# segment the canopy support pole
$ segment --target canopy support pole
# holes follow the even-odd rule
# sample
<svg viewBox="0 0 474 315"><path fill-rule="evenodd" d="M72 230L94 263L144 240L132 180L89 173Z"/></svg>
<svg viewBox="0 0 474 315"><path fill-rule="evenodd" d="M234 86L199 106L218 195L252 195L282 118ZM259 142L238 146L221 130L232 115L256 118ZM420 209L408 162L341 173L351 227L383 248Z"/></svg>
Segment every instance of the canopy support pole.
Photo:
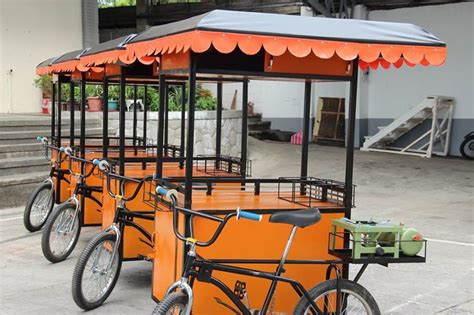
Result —
<svg viewBox="0 0 474 315"><path fill-rule="evenodd" d="M304 91L304 102L303 125L302 144L301 167L300 176L302 179L306 179L308 175L308 166L309 144L310 117L311 103L311 95L312 81L306 81ZM305 187L303 184L300 189L301 194L305 194Z"/></svg>
<svg viewBox="0 0 474 315"><path fill-rule="evenodd" d="M62 76L60 75L58 75L58 99L57 118L57 141L56 143L58 148L61 147L61 118L62 114L61 103L62 102L61 87Z"/></svg>
<svg viewBox="0 0 474 315"><path fill-rule="evenodd" d="M136 157L137 153L137 142L136 144L137 136L137 91L137 86L135 83L133 87L134 91L134 97L133 116L133 138L134 154Z"/></svg>
<svg viewBox="0 0 474 315"><path fill-rule="evenodd" d="M147 101L148 91L148 84L144 84L144 98L143 103L144 107L143 116L143 122L142 141L143 149L146 156L147 144L147 127L148 105ZM147 166L147 162L143 162L142 165L142 169L145 170Z"/></svg>
<svg viewBox="0 0 474 315"><path fill-rule="evenodd" d="M222 100L223 86L222 82L218 82L217 85L217 100L216 121L216 144L215 153L217 158L219 158L221 154L221 148L222 126ZM218 161L218 160L216 160L216 167L219 166L217 165Z"/></svg>
<svg viewBox="0 0 474 315"><path fill-rule="evenodd" d="M55 136L56 128L56 104L56 85L54 81L52 81L51 84L51 89L52 93L51 94L52 98L51 111L51 144L53 144L53 140Z"/></svg>
<svg viewBox="0 0 474 315"><path fill-rule="evenodd" d="M85 120L86 110L86 76L85 72L81 72L81 86L80 84L81 91L81 101L80 122L80 150L81 158L85 159L85 140L86 124Z"/></svg>
<svg viewBox="0 0 474 315"><path fill-rule="evenodd" d="M125 118L126 112L126 78L123 67L120 76L120 95L119 130L119 175L123 176L125 173L125 124L126 116Z"/></svg>
<svg viewBox="0 0 474 315"><path fill-rule="evenodd" d="M164 126L164 144L166 148L168 145L168 133L169 113L169 88L168 84L166 84L165 89L165 100L164 107L165 111Z"/></svg>
<svg viewBox="0 0 474 315"><path fill-rule="evenodd" d="M242 123L241 146L241 166L240 173L241 177L245 178L246 176L247 161L248 133L248 110L247 106L248 102L248 83L249 83L248 79L244 79L242 89Z"/></svg>
<svg viewBox="0 0 474 315"><path fill-rule="evenodd" d="M73 147L75 143L75 118L74 97L74 83L72 79L70 81L70 93L69 97L70 117L70 147Z"/></svg>
<svg viewBox="0 0 474 315"><path fill-rule="evenodd" d="M148 95L148 86L149 85L145 84L144 89L144 104L143 123L143 130L142 134L143 142L143 149L146 150L147 142L147 129L148 103L147 99Z"/></svg>
<svg viewBox="0 0 474 315"><path fill-rule="evenodd" d="M102 149L103 153L103 157L106 158L108 157L109 135L108 134L108 79L105 75L103 81L103 98L104 102L103 107L103 129L102 133L103 141L103 147Z"/></svg>
<svg viewBox="0 0 474 315"><path fill-rule="evenodd" d="M185 133L186 125L185 127L186 121L185 117L186 109L186 99L185 95L186 91L186 85L182 83L181 90L181 128L180 133L181 131L180 142L180 162L179 166L182 170L184 166L184 156L185 144Z"/></svg>
<svg viewBox="0 0 474 315"><path fill-rule="evenodd" d="M157 179L161 180L163 176L163 145L164 137L163 139L164 125L165 103L166 83L166 79L164 75L160 71L159 80L159 99L158 122L158 126L157 131L158 129L157 140L157 156L156 173Z"/></svg>
<svg viewBox="0 0 474 315"><path fill-rule="evenodd" d="M189 77L189 94L188 101L189 99L188 112L188 120L186 146L186 157L185 180L185 193L184 208L191 208L192 202L192 188L193 166L193 158L194 136L195 101L196 81L196 60L191 52L190 62Z"/></svg>
<svg viewBox="0 0 474 315"><path fill-rule="evenodd" d="M350 219L351 215L352 202L353 196L352 197L353 176L354 152L355 131L356 113L357 94L358 78L358 59L355 59L352 64L353 68L353 72L350 81L350 89L349 112L349 116L347 130L348 131L347 138L346 160L345 175L345 216Z"/></svg>

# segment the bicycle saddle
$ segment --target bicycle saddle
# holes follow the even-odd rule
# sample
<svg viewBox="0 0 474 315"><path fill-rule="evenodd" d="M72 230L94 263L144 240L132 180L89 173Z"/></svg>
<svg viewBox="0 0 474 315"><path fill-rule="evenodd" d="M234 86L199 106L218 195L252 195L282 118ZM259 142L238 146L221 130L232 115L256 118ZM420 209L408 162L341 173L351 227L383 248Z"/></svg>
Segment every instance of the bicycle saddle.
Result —
<svg viewBox="0 0 474 315"><path fill-rule="evenodd" d="M303 228L314 224L320 221L321 217L319 210L316 208L310 208L305 210L293 211L287 211L277 212L271 215L269 221L273 223L282 223L289 224Z"/></svg>

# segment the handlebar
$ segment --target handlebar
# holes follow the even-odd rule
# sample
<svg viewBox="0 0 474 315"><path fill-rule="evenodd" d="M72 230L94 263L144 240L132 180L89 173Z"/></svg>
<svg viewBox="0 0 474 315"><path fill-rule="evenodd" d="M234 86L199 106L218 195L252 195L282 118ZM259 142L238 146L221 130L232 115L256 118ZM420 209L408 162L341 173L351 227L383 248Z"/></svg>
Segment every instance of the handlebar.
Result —
<svg viewBox="0 0 474 315"><path fill-rule="evenodd" d="M205 247L212 245L217 239L227 223L231 218L235 216L237 220L242 218L257 221L261 221L263 216L252 212L244 211L239 208L234 212L229 213L223 218L211 215L177 206L178 200L177 196L178 192L173 189L170 190L158 185L155 190L158 195L162 196L171 201L171 206L173 213L173 229L177 238L185 242L190 242L198 246ZM196 240L192 238L186 237L181 234L178 227L179 221L178 219L179 211L192 216L198 216L212 221L219 222L218 226L211 238L205 242Z"/></svg>
<svg viewBox="0 0 474 315"><path fill-rule="evenodd" d="M100 160L95 158L92 162L94 166L98 167L106 175L107 183L107 191L110 196L115 199L120 199L124 201L129 201L134 199L138 194L146 178L140 180L128 177L115 174L111 172L111 168L109 163L106 159ZM125 191L124 187L126 182L131 182L137 184L135 190L131 196L125 198ZM114 194L111 189L111 179L115 179L119 181L120 185L119 184L119 188L120 194Z"/></svg>

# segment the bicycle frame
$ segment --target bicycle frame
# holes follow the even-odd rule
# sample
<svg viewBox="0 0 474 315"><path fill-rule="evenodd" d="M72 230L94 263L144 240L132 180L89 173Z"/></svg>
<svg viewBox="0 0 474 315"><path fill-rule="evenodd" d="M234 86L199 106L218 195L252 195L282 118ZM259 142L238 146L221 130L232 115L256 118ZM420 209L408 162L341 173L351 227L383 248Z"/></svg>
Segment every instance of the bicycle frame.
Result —
<svg viewBox="0 0 474 315"><path fill-rule="evenodd" d="M275 292L277 283L280 282L288 283L300 298L304 296L315 313L322 314L317 306L301 283L293 279L281 276L290 249L298 226L293 226L281 259L277 262L278 266L274 273L252 269L232 266L223 263L201 258L196 254L196 246L206 247L212 245L218 238L230 218L236 216L239 218L240 209L236 212L229 213L223 218L176 206L177 202L176 191L174 192L158 187L156 192L171 199L171 208L173 212L173 226L174 232L177 238L185 242L189 247L186 258L181 279L172 284L168 289L165 296L179 288L186 292L188 297L188 301L184 314L189 315L191 312L193 301L192 285L196 279L201 282L212 284L221 290L243 314L248 315L252 314L249 309L234 293L229 287L217 278L212 276L212 272L215 270L223 272L270 280L271 284L266 296L263 306L259 313L266 314L269 308ZM180 233L178 227L178 221L179 211L189 216L189 221L194 216L205 218L220 223L208 241L204 242L196 240L191 237L187 238ZM336 261L321 261L318 263L325 263L330 265L326 276L329 277L331 270L335 269L338 280L340 273L336 263L343 263L338 260ZM340 293L337 289L336 310L340 311ZM191 236L192 234L192 223L191 225Z"/></svg>

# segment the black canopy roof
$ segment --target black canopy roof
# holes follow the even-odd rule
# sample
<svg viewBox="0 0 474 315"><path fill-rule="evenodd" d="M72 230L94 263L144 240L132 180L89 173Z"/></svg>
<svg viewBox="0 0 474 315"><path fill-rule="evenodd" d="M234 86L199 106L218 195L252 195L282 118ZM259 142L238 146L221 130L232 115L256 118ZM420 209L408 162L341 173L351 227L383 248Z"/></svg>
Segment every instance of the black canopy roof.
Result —
<svg viewBox="0 0 474 315"><path fill-rule="evenodd" d="M66 53L57 58L53 61L52 60L51 64L55 64L67 61L79 59L80 56L90 48L85 48L87 49L81 49Z"/></svg>
<svg viewBox="0 0 474 315"><path fill-rule="evenodd" d="M136 34L130 34L125 36L124 36L108 41L99 44L91 47L92 48L87 51L81 56L86 56L95 54L103 52L110 51L117 49L125 49L125 46L127 42L128 42L136 36Z"/></svg>
<svg viewBox="0 0 474 315"><path fill-rule="evenodd" d="M406 45L445 46L444 42L429 32L413 24L369 21L349 19L337 19L286 15L250 12L218 10L214 10L205 14L169 24L152 27L134 37L129 43L133 43L163 37L169 35L195 30L265 35L305 38L367 43L380 43Z"/></svg>

